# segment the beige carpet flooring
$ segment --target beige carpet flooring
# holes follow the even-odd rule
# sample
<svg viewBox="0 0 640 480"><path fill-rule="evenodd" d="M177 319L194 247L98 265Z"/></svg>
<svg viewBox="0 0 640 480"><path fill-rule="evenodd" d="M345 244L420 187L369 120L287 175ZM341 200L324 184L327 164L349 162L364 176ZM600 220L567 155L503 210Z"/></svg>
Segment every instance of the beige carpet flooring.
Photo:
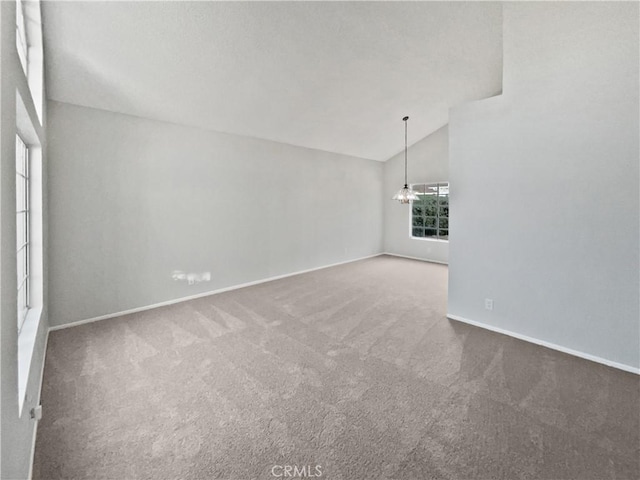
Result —
<svg viewBox="0 0 640 480"><path fill-rule="evenodd" d="M44 416L38 427L34 469L35 479L285 479L283 466L312 467L304 472L332 480L397 479L639 479L639 380L638 376L446 319L446 266L383 256L166 307L50 333L42 397Z"/></svg>

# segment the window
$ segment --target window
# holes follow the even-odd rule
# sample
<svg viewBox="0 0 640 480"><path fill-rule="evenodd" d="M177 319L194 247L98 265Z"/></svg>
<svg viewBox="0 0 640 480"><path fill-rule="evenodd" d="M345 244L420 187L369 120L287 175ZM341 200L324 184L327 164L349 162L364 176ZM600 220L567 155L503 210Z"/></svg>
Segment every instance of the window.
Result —
<svg viewBox="0 0 640 480"><path fill-rule="evenodd" d="M22 417L24 405L28 405L27 387L36 348L38 342L44 303L43 172L42 157L42 141L45 131L43 123L44 88L41 7L39 0L14 0L16 9L16 48L12 53L14 64L21 63L14 77L15 82L16 176L16 291L17 317L18 415Z"/></svg>
<svg viewBox="0 0 640 480"><path fill-rule="evenodd" d="M413 190L417 193L419 199L412 202L411 215L411 236L414 238L422 238L448 240L449 232L449 183L437 183L435 184L416 184L412 186Z"/></svg>
<svg viewBox="0 0 640 480"><path fill-rule="evenodd" d="M41 13L39 0L15 0L16 14L16 52L26 78L40 124L42 125L43 117L44 88L42 34Z"/></svg>
<svg viewBox="0 0 640 480"><path fill-rule="evenodd" d="M16 121L15 146L16 232L15 236L16 246L16 287L15 293L17 308L16 316L17 326L16 330L18 375L18 414L22 416L24 406L32 406L27 401L27 387L35 351L41 329L39 328L44 306L44 294L43 181L42 148L39 133L31 120L34 115L30 115L19 90L16 94Z"/></svg>
<svg viewBox="0 0 640 480"><path fill-rule="evenodd" d="M29 194L29 151L27 147L20 137L16 135L16 207L17 265L18 305L18 331L20 332L26 318L29 307L29 281L30 273L29 264L30 242L29 221L30 223Z"/></svg>
<svg viewBox="0 0 640 480"><path fill-rule="evenodd" d="M25 73L28 74L28 48L26 24L24 12L24 8L22 0L16 0L16 46L21 64Z"/></svg>

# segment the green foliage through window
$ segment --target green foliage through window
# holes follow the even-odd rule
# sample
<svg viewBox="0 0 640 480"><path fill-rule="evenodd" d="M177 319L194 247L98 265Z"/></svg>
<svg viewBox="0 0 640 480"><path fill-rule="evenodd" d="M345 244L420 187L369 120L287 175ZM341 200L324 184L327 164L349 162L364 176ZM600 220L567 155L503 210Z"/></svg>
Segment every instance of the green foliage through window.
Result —
<svg viewBox="0 0 640 480"><path fill-rule="evenodd" d="M437 239L448 240L449 220L449 183L439 183L437 184L416 184L412 186L413 190L417 192L419 199L412 202L411 219L412 236L419 238L433 238Z"/></svg>

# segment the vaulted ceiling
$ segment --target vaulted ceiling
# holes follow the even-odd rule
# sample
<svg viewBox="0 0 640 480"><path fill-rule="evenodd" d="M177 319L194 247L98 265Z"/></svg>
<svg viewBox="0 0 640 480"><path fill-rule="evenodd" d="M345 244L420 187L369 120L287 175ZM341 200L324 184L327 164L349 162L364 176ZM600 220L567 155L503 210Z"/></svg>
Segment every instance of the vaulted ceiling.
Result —
<svg viewBox="0 0 640 480"><path fill-rule="evenodd" d="M383 161L403 150L403 115L409 115L409 143L413 143L448 123L448 108L459 103L498 94L502 84L502 15L499 3L467 2L43 2L43 16L48 99L122 113Z"/></svg>

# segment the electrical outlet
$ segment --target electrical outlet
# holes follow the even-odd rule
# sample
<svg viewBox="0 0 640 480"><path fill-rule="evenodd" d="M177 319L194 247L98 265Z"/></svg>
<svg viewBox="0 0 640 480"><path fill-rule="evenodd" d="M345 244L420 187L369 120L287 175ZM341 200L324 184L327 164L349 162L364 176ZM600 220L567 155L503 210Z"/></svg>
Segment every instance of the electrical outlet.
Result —
<svg viewBox="0 0 640 480"><path fill-rule="evenodd" d="M35 420L37 421L41 420L42 416L42 407L43 406L39 405L31 409L30 413L30 417Z"/></svg>
<svg viewBox="0 0 640 480"><path fill-rule="evenodd" d="M492 311L493 309L493 299L486 298L485 301L485 309L489 311Z"/></svg>

